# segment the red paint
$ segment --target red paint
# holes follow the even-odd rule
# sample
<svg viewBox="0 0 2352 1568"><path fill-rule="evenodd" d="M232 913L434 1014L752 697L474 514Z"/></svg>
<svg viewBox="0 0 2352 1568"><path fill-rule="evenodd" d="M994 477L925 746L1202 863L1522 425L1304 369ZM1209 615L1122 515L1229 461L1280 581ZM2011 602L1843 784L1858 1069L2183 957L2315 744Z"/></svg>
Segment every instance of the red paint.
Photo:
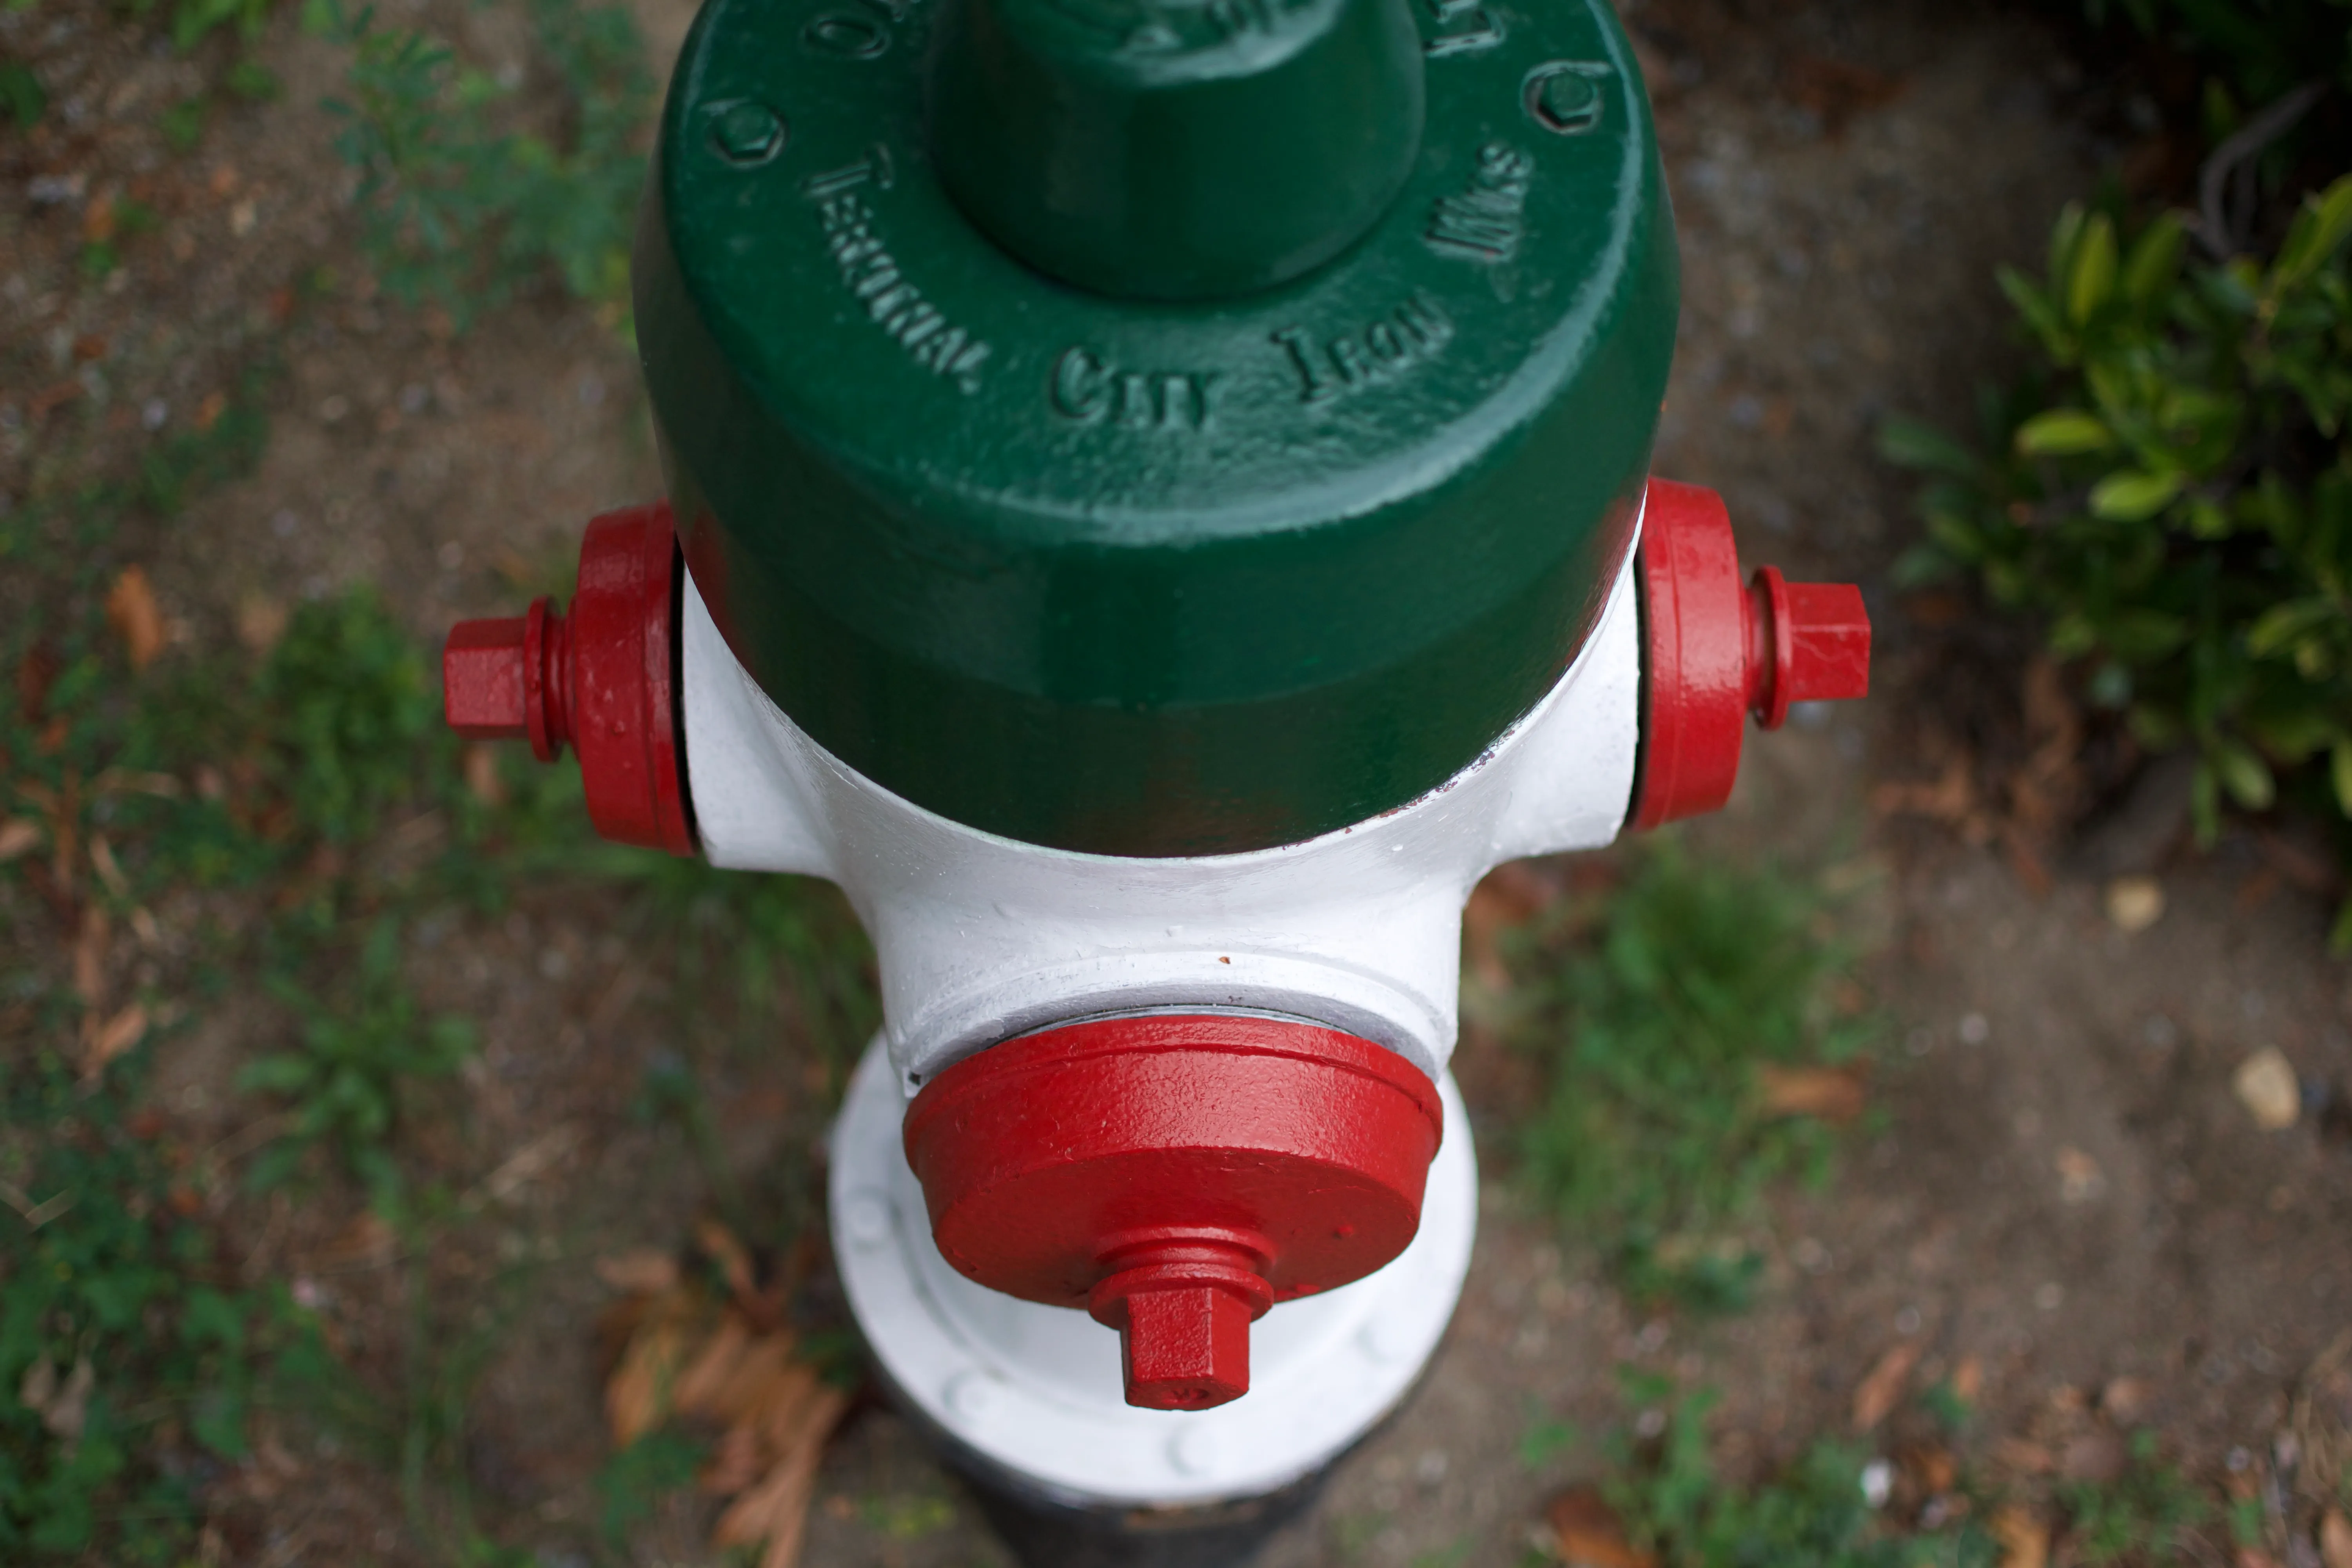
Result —
<svg viewBox="0 0 2352 1568"><path fill-rule="evenodd" d="M677 548L667 504L608 513L592 521L583 538L575 597L568 618L542 597L521 617L459 623L451 632L444 652L445 712L452 729L470 739L528 738L538 759L551 763L568 743L579 753L589 815L607 839L686 854L693 851L678 757L674 610Z"/></svg>
<svg viewBox="0 0 2352 1568"><path fill-rule="evenodd" d="M1432 1080L1391 1050L1306 1023L1224 1016L1156 1016L1077 1024L1004 1043L958 1063L921 1090L908 1111L904 1139L943 1257L968 1278L1024 1300L1086 1310L1121 1332L1129 1403L1155 1409L1202 1409L1237 1398L1248 1387L1248 1324L1273 1304L1352 1283L1393 1260L1416 1234L1426 1173L1443 1135L1443 1109Z"/></svg>
<svg viewBox="0 0 2352 1568"><path fill-rule="evenodd" d="M1649 487L1639 565L1645 628L1643 755L1633 823L1643 829L1720 809L1728 800L1738 772L1746 721L1752 714L1765 729L1779 729L1794 702L1852 699L1867 695L1871 630L1859 589L1848 584L1789 584L1777 568L1763 567L1744 588L1728 514L1720 495L1703 488L1654 479Z"/></svg>

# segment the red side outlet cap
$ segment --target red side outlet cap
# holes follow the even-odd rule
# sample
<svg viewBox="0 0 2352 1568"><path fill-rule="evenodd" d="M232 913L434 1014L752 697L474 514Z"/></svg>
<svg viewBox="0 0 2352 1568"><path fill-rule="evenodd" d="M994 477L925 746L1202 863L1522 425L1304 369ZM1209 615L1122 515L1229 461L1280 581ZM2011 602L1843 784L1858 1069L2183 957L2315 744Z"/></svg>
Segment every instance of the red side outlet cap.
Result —
<svg viewBox="0 0 2352 1568"><path fill-rule="evenodd" d="M540 761L554 761L568 742L579 754L590 817L604 838L685 854L693 852L677 742L677 723L673 611L677 552L670 510L663 503L606 514L591 522L583 542L577 592L568 618L542 597L523 616L459 623L444 649L445 714L453 730L470 739L529 739Z"/></svg>
<svg viewBox="0 0 2352 1568"><path fill-rule="evenodd" d="M954 1065L920 1091L908 1110L903 1137L942 1256L967 1278L1024 1300L1082 1309L1121 1333L1127 1401L1148 1409L1198 1410L1226 1403L1248 1390L1250 1324L1275 1303L1352 1283L1393 1260L1416 1235L1427 1170L1443 1137L1443 1108L1432 1080L1391 1050L1304 1022L1213 1015L1149 1016L1082 1023L1001 1044Z"/></svg>
<svg viewBox="0 0 2352 1568"><path fill-rule="evenodd" d="M1871 631L1860 590L1850 584L1789 584L1777 568L1761 568L1744 588L1727 510L1719 495L1703 488L1654 479L1649 485L1639 563L1645 644L1643 757L1633 821L1645 829L1722 808L1737 778L1746 721L1751 714L1768 730L1780 728L1794 702L1856 699L1867 695Z"/></svg>

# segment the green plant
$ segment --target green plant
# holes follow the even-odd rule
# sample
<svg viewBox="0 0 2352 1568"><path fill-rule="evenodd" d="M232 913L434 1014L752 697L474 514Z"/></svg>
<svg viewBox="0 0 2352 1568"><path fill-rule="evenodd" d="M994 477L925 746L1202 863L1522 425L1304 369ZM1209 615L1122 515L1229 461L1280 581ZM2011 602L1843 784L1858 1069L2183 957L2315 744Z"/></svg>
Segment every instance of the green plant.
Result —
<svg viewBox="0 0 2352 1568"><path fill-rule="evenodd" d="M202 1515L185 1475L198 1452L234 1461L246 1454L246 1414L268 1382L275 1356L310 1334L308 1321L281 1298L234 1288L175 1164L180 1153L160 1141L154 1120L135 1114L136 1077L120 1067L97 1086L81 1082L50 1052L8 1057L0 1088L0 1173L15 1213L3 1217L13 1235L0 1256L0 1384L12 1396L0 1402L0 1553L11 1561L90 1560L162 1567L183 1561Z"/></svg>
<svg viewBox="0 0 2352 1568"><path fill-rule="evenodd" d="M1997 1543L1970 1523L1945 1531L1908 1532L1881 1517L1869 1502L1863 1481L1867 1454L1843 1444L1818 1442L1783 1471L1754 1488L1728 1484L1718 1476L1708 1453L1705 1422L1717 1397L1712 1390L1697 1390L1676 1401L1656 1449L1642 1455L1622 1438L1617 1443L1618 1477L1604 1489L1633 1542L1668 1568L1780 1568L1800 1563L1811 1568L1990 1568L2000 1558ZM1665 1399L1666 1391L1636 1378L1628 1390L1644 1404Z"/></svg>
<svg viewBox="0 0 2352 1568"><path fill-rule="evenodd" d="M2027 327L2038 361L2017 387L1984 401L1981 453L1910 421L1890 421L1882 437L1885 455L1932 476L1920 501L1929 539L1902 567L1909 582L1970 572L2000 605L2040 618L2053 653L2078 668L2092 702L2124 718L2147 750L2197 752L2196 823L2204 840L2217 834L2223 801L2262 813L2290 789L2340 818L2352 818L2352 178L2306 202L2274 259L2205 267L2185 261L2183 224L2167 215L2126 241L2111 216L2070 206L2053 237L2046 282L2004 271L2001 282ZM2336 931L2339 946L2352 946L2352 904Z"/></svg>
<svg viewBox="0 0 2352 1568"><path fill-rule="evenodd" d="M653 86L633 24L625 8L583 9L572 0L531 0L530 15L540 54L554 78L571 133L562 141L508 128L509 91L423 31L381 26L373 5L349 16L338 0L312 0L311 26L352 51L347 94L325 104L344 124L335 145L360 173L363 247L383 287L404 300L440 306L461 326L549 269L574 297L604 306L618 319L626 299L627 257L645 160L641 145L653 104Z"/></svg>
<svg viewBox="0 0 2352 1568"><path fill-rule="evenodd" d="M324 1145L367 1190L379 1211L394 1211L399 1202L399 1174L390 1147L400 1113L404 1085L410 1080L446 1076L455 1071L474 1047L471 1024L455 1016L422 1017L401 973L401 926L387 916L378 921L363 944L349 994L325 1005L284 977L273 977L271 990L301 1016L299 1049L257 1058L238 1075L239 1088L289 1100L289 1124L283 1137L256 1163L252 1179L257 1187L283 1182L310 1148Z"/></svg>
<svg viewBox="0 0 2352 1568"><path fill-rule="evenodd" d="M248 42L257 36L268 16L273 0L172 0L169 8L169 30L174 48L184 54L215 30L233 30L242 41ZM158 10L162 0L123 0L123 6L131 16L144 18Z"/></svg>
<svg viewBox="0 0 2352 1568"><path fill-rule="evenodd" d="M261 671L256 691L268 745L267 782L305 827L330 844L347 845L373 837L390 805L423 794L426 765L452 755L422 652L371 592L362 590L299 606Z"/></svg>
<svg viewBox="0 0 2352 1568"><path fill-rule="evenodd" d="M1873 1037L1868 1018L1841 1015L1832 994L1849 961L1821 894L1776 872L1691 857L1669 841L1632 859L1624 883L1604 897L1570 900L1524 939L1512 964L1520 981L1514 1041L1541 1054L1549 1079L1543 1100L1517 1130L1524 1176L1566 1226L1600 1246L1633 1292L1710 1309L1741 1305L1759 1264L1745 1231L1769 1183L1790 1173L1825 1178L1834 1134L1818 1121L1774 1114L1759 1089L1761 1068L1844 1065L1860 1057Z"/></svg>
<svg viewBox="0 0 2352 1568"><path fill-rule="evenodd" d="M2182 1472L2159 1461L2154 1433L2143 1431L2131 1437L2128 1468L2112 1483L2070 1482L2060 1485L2056 1496L2066 1516L2071 1559L2084 1568L2134 1568L2137 1564L2168 1563L2189 1549L2190 1536L2216 1521L2217 1511L2211 1503Z"/></svg>

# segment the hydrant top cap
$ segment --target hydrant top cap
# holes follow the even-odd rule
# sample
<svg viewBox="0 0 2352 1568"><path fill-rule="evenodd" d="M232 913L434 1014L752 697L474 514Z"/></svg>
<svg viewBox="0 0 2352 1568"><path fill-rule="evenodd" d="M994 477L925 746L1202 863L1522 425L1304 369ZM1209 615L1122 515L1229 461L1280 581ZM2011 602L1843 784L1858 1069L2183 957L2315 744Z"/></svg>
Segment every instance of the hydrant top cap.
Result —
<svg viewBox="0 0 2352 1568"><path fill-rule="evenodd" d="M1370 229L1404 185L1420 149L1425 108L1423 44L1405 0L1234 0L1176 5L1159 0L944 0L929 54L929 152L943 182L968 216L1004 248L1048 274L1113 298L1182 300L1233 296L1286 282L1331 258Z"/></svg>
<svg viewBox="0 0 2352 1568"><path fill-rule="evenodd" d="M1607 0L705 0L671 82L633 266L636 335L690 580L736 658L783 714L836 759L887 790L951 820L1034 845L1129 857L1230 853L1303 841L1402 805L1458 774L1554 687L1596 624L1632 540L1676 331L1678 273L1662 166L1637 63Z"/></svg>

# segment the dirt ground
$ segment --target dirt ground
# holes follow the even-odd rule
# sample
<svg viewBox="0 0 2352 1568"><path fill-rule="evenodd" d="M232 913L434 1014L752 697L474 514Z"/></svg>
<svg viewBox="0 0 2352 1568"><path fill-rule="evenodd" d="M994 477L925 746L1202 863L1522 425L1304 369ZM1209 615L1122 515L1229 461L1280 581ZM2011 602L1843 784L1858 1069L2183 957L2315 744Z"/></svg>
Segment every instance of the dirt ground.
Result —
<svg viewBox="0 0 2352 1568"><path fill-rule="evenodd" d="M1318 1513L1276 1543L1272 1564L1517 1564L1548 1497L1596 1463L1586 1441L1530 1469L1517 1452L1531 1425L1560 1418L1592 1438L1623 1424L1617 1370L1628 1362L1725 1390L1713 1423L1727 1466L1751 1473L1845 1426L1856 1385L1892 1346L1916 1341L1920 1387L1974 1360L1985 1435L2028 1433L2074 1404L2135 1405L2191 1465L2216 1469L2273 1441L2296 1376L2352 1321L2352 1148L2316 1131L2260 1131L2231 1092L2231 1073L2257 1048L2283 1049L2308 1083L2352 1089L2352 972L2325 952L2326 868L2290 838L2242 830L2199 856L2162 798L2095 802L2083 832L2023 841L1971 810L1906 811L1988 734L2032 731L2026 691L1969 688L1983 647L1937 603L1897 595L1888 572L1915 532L1905 480L1872 455L1877 421L1899 410L1963 426L1973 385L2005 364L1996 263L2037 264L2052 216L2134 154L2132 110L2029 16L1927 0L1650 0L1630 6L1658 96L1685 264L1685 317L1656 468L1727 493L1749 560L1864 584L1881 639L1874 700L1753 743L1734 808L1696 841L1834 871L1880 941L1868 973L1902 1058L1872 1089L1885 1121L1823 1195L1785 1199L1759 1307L1716 1323L1641 1316L1514 1191L1491 1137L1483 1228L1469 1289L1444 1351L1410 1406L1340 1469ZM281 11L256 48L286 89L275 104L223 106L192 159L166 153L150 110L194 87L195 69L100 5L0 12L0 43L43 67L56 133L0 141L11 214L0 228L0 490L45 460L44 421L80 420L102 465L197 412L265 344L284 365L261 466L156 534L150 566L177 637L226 641L262 606L374 582L421 636L520 603L520 582L556 581L585 517L658 490L629 355L585 310L530 300L457 335L358 286L348 177L317 109L338 62ZM438 1158L474 1173L540 1150L513 1198L434 1258L392 1258L351 1243L350 1215L262 1207L241 1218L248 1274L305 1280L365 1364L401 1290L422 1285L484 1358L464 1447L482 1519L571 1568L605 1450L595 1376L596 1258L677 1243L709 1194L679 1135L631 1111L648 1063L681 1047L665 985L631 948L621 899L526 900L497 923L453 918L429 1000L478 1019L485 1044ZM875 1406L855 1415L826 1458L805 1561L829 1568L923 1568L1006 1560L904 1423ZM329 1454L243 1476L236 1562L419 1561L392 1483ZM823 1097L809 1061L786 1049L713 1058L719 1140L741 1180L802 1191ZM176 1113L226 1136L241 1120L226 1083L257 1024L233 1004L171 1048L162 1089ZM103 290L68 273L93 197L134 189L161 219ZM706 1563L699 1505L680 1504L639 1533L644 1563ZM2159 878L2167 912L2129 936L2104 910L2107 879L2127 872ZM1483 1132L1501 1125L1496 1047L1472 1034L1458 1064ZM436 8L493 66L522 47L501 10ZM665 59L691 14L680 0L636 0L643 29ZM544 1260L520 1292L468 1286L520 1258Z"/></svg>

